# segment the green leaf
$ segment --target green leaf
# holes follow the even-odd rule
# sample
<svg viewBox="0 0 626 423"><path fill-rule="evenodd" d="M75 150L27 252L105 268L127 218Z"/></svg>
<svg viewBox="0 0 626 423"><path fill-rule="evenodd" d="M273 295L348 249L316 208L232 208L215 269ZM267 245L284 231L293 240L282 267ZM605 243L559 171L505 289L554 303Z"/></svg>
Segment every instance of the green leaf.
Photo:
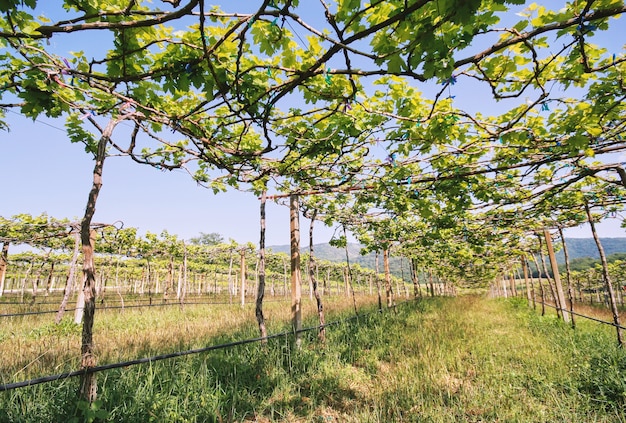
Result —
<svg viewBox="0 0 626 423"><path fill-rule="evenodd" d="M588 146L589 144L589 138L583 135L574 135L567 140L568 145L569 145L574 148L580 150Z"/></svg>
<svg viewBox="0 0 626 423"><path fill-rule="evenodd" d="M389 72L395 74L401 73L404 67L405 69L405 63L403 59L401 58L399 54L395 54L391 56L387 62Z"/></svg>

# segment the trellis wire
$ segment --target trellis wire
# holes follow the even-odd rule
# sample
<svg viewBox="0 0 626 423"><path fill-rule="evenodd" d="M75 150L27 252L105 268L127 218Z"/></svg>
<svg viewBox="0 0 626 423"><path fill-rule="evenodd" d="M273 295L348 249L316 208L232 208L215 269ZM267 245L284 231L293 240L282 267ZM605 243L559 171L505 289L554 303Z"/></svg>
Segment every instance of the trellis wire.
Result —
<svg viewBox="0 0 626 423"><path fill-rule="evenodd" d="M168 303L150 304L129 305L121 306L112 306L98 307L98 311L105 310L121 309L132 308L147 308L152 307L197 305L228 305L233 303L225 301L221 302L186 302L182 303L173 301ZM31 315L37 315L58 313L58 310L46 310L44 311L23 312L17 313L0 314L0 318L9 317L17 317ZM68 308L64 310L67 312L75 311L77 308ZM279 302L285 300L269 300L265 302ZM241 305L237 304L235 305L239 306Z"/></svg>
<svg viewBox="0 0 626 423"><path fill-rule="evenodd" d="M561 311L562 312L573 314L580 317L595 321L599 323L605 324L622 329L626 329L626 327L619 325L618 325L613 322L606 321L589 316L588 316L566 309L565 310L552 304L546 303L542 303L541 301L537 301L537 303L546 305L547 306Z"/></svg>
<svg viewBox="0 0 626 423"><path fill-rule="evenodd" d="M90 373L94 373L146 363L151 363L171 358L175 358L190 355L254 343L301 333L317 330L353 320L377 312L381 312L382 310L377 309L358 316L353 316L321 325L308 327L297 330L286 331L264 337L253 338L189 350L170 353L149 357L97 366L68 372L55 375L46 376L25 381L0 385L0 392L61 380ZM405 301L399 304L409 303Z"/></svg>

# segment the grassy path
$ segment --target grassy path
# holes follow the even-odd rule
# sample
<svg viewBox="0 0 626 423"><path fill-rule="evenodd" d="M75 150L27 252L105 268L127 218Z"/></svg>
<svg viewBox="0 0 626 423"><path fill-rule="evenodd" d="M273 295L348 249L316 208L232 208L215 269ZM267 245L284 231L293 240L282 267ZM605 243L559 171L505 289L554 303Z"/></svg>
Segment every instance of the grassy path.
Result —
<svg viewBox="0 0 626 423"><path fill-rule="evenodd" d="M264 422L626 422L626 354L614 347L613 332L594 323L579 322L579 329L573 331L551 316L541 317L519 301L488 300L481 297L427 299L398 306L398 313L372 313L328 329L327 345L319 346L312 332L301 350L294 350L288 339L271 340L267 346L257 344L109 372L99 377L103 421L208 422L253 421ZM0 421L60 421L69 414L90 414L79 410L74 402L76 380L0 393Z"/></svg>
<svg viewBox="0 0 626 423"><path fill-rule="evenodd" d="M622 379L622 396L626 389L626 357L611 347L613 341L610 334L593 325L583 325L576 333L551 317L541 318L527 309L524 302L517 305L475 297L453 299L440 299L423 303L423 313L413 313L410 308L405 308L394 322L390 321L378 335L379 345L374 355L377 371L373 373L369 389L377 415L372 419L366 413L361 420L358 416L353 421L378 421L453 422L461 421L540 422L555 422L626 421L618 398L615 404L593 400L595 386L586 386L582 378L595 371L612 373L617 380ZM621 357L621 368L590 369L589 358L604 352ZM621 406L626 405L626 397L621 397ZM374 359L370 351L368 361Z"/></svg>

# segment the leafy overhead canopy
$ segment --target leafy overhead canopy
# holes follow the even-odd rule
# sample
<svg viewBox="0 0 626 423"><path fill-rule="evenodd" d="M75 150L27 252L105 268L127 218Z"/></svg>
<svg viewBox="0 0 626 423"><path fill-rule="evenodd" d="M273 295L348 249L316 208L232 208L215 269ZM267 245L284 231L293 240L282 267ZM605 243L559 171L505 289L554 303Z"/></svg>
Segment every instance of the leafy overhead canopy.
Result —
<svg viewBox="0 0 626 423"><path fill-rule="evenodd" d="M381 218L423 229L424 239L445 239L453 235L464 241L464 230L512 240L520 225L579 224L583 199L611 213L623 204L626 175L617 154L624 151L625 112L624 55L617 18L626 10L623 0L557 1L545 6L518 0L424 0L301 2L294 0L270 0L210 7L204 1L68 0L53 5L31 0L8 2L0 18L0 84L3 88L0 106L14 108L33 118L41 114L66 117L70 140L86 144L87 151L94 152L96 141L88 128L98 128L104 118L129 120L135 128L127 137L110 139L111 148L141 163L164 169L185 168L198 183L220 191L232 186L259 192L272 188L280 192L318 194L314 201L328 220L371 222L379 228ZM342 192L338 205L327 192ZM596 192L582 199L580 191Z"/></svg>

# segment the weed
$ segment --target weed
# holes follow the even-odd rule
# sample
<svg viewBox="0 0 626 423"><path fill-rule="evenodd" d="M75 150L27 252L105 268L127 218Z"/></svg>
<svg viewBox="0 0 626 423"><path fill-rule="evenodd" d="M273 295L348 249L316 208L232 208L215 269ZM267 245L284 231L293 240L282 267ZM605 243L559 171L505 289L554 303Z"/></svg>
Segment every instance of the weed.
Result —
<svg viewBox="0 0 626 423"><path fill-rule="evenodd" d="M612 348L606 347L589 358L587 363L582 366L579 378L580 382L580 391L588 395L594 402L602 404L609 409L623 409L626 404L626 353L623 349L616 347Z"/></svg>
<svg viewBox="0 0 626 423"><path fill-rule="evenodd" d="M102 401L95 401L91 403L84 401L79 401L77 404L76 413L77 415L73 417L68 420L69 423L92 423L100 421L105 421L109 417L109 413L102 408Z"/></svg>

